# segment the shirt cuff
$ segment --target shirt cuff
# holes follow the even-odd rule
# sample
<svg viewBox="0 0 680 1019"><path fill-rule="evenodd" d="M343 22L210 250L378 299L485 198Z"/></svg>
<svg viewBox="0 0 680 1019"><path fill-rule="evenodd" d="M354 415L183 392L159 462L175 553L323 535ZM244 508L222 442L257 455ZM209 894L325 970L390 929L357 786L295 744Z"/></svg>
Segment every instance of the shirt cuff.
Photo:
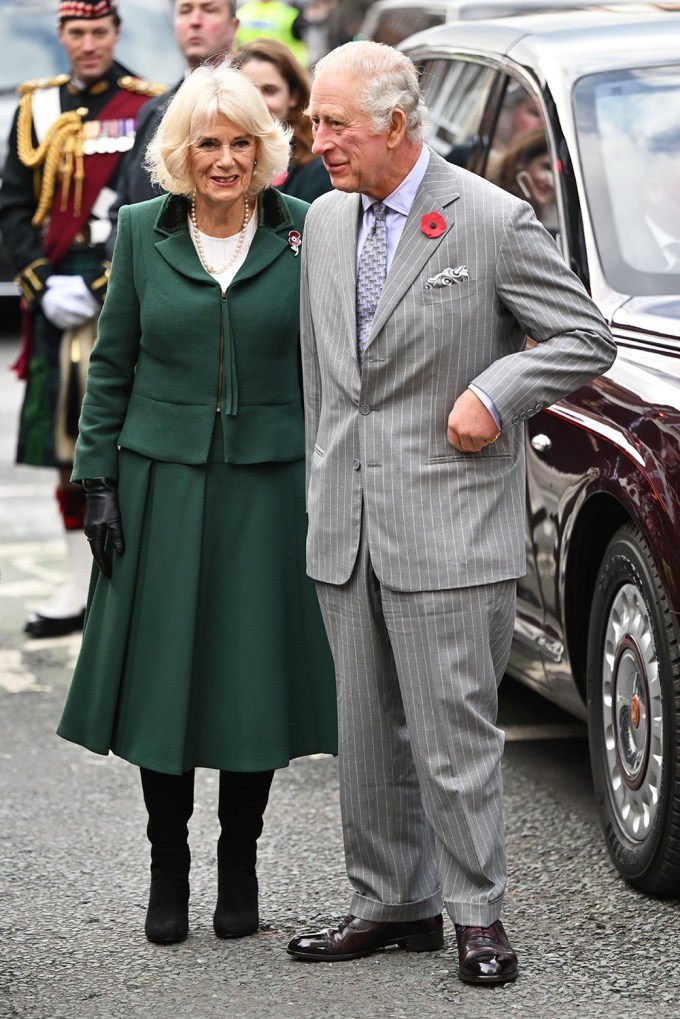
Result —
<svg viewBox="0 0 680 1019"><path fill-rule="evenodd" d="M499 414L492 399L474 384L469 384L468 388L480 399L494 419L497 427L500 431L501 427Z"/></svg>

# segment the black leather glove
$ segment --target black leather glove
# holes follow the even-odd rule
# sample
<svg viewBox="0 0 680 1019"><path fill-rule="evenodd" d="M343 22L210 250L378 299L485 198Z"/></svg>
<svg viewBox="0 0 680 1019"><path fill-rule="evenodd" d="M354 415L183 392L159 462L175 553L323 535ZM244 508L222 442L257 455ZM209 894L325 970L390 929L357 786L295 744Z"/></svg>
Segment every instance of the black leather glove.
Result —
<svg viewBox="0 0 680 1019"><path fill-rule="evenodd" d="M105 550L107 532L110 533L114 550L121 556L124 552L124 540L118 503L116 482L108 478L83 479L86 496L86 505L84 519L84 529L93 557L104 577L110 578L112 573L111 561Z"/></svg>

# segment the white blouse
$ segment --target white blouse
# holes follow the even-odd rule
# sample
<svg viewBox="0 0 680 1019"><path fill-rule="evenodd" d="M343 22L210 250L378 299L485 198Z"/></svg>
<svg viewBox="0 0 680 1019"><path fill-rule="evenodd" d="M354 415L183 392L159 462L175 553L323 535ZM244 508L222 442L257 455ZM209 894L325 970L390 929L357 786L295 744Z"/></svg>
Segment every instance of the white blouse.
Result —
<svg viewBox="0 0 680 1019"><path fill-rule="evenodd" d="M239 242L240 233L224 238L216 238L198 231L205 256L210 266L222 266L229 262ZM219 284L224 293L247 257L248 252L258 226L258 210L256 204L247 226L242 246L237 259L221 273L210 273ZM189 217L189 232L200 260L200 253L196 245L193 225Z"/></svg>

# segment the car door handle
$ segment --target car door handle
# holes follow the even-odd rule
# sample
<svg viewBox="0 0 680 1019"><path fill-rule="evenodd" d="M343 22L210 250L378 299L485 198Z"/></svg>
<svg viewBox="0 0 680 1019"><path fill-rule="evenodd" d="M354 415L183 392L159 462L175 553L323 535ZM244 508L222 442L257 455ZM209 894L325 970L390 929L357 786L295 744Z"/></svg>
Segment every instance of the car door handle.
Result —
<svg viewBox="0 0 680 1019"><path fill-rule="evenodd" d="M548 436L542 433L539 433L531 438L530 442L533 449L540 454L546 454L552 447L552 441Z"/></svg>

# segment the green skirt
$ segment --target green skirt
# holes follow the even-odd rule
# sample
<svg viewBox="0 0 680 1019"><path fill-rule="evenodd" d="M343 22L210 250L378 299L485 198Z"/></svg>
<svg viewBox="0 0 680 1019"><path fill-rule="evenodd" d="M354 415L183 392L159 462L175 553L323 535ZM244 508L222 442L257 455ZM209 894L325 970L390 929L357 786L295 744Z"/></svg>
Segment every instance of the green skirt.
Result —
<svg viewBox="0 0 680 1019"><path fill-rule="evenodd" d="M59 735L101 754L113 753L139 766L175 775L197 766L236 771L259 771L283 767L293 758L319 752L338 753L334 672L314 587L305 572L304 466L302 462L237 465L222 463L220 430L216 428L210 463L196 466L156 462L126 450L120 452L119 497L125 540L124 556L113 555L113 576L109 581L94 568L82 646L58 731Z"/></svg>

